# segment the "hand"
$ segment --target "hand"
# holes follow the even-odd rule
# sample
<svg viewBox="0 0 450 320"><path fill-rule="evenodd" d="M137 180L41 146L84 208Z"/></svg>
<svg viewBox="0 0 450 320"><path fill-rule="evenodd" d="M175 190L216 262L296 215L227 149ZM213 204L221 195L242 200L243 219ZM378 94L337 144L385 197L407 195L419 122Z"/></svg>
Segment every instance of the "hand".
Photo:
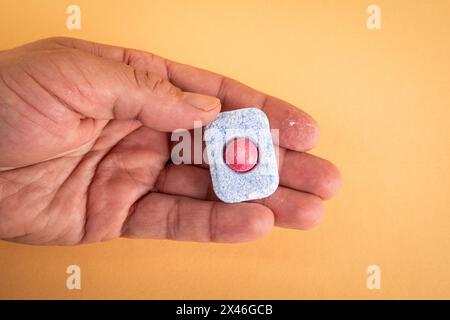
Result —
<svg viewBox="0 0 450 320"><path fill-rule="evenodd" d="M323 213L322 201L334 195L340 184L339 172L330 162L305 153L317 143L319 134L318 126L310 116L285 102L252 89L238 82L214 73L170 61L149 53L66 38L51 38L0 53L0 238L20 243L68 245L109 240L117 237L148 238L224 242L236 242L254 240L269 232L273 225L306 230L318 223ZM205 124L213 120L219 111L250 106L259 107L268 115L271 127L280 129L280 188L271 196L261 201L233 204L218 202L212 191L209 171L201 166L170 164L170 132L178 128L193 128L194 120L200 120Z"/></svg>

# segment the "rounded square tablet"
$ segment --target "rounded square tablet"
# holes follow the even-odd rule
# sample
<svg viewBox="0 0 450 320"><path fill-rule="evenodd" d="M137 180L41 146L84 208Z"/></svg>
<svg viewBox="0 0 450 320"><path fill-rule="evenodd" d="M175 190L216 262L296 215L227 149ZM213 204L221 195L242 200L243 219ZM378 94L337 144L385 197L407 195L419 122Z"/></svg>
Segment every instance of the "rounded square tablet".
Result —
<svg viewBox="0 0 450 320"><path fill-rule="evenodd" d="M279 182L277 159L268 120L264 112L256 108L247 108L220 113L215 120L206 126L205 135L206 147L214 191L220 200L229 203L233 203L264 198L272 194L277 189Z"/></svg>

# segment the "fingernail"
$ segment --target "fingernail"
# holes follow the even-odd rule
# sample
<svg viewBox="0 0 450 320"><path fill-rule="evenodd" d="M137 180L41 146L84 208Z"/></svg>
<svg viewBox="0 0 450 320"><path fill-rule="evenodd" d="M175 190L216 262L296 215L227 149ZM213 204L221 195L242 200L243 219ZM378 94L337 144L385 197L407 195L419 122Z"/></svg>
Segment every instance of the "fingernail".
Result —
<svg viewBox="0 0 450 320"><path fill-rule="evenodd" d="M218 98L210 96L195 93L189 92L183 92L183 100L185 101L196 108L205 111L210 111L220 106L220 101Z"/></svg>

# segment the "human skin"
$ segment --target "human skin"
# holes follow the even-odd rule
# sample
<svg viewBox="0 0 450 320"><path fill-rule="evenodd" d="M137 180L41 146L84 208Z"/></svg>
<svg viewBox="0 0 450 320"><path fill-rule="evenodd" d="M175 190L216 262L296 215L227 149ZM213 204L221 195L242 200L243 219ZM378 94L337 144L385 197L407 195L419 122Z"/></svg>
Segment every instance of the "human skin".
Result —
<svg viewBox="0 0 450 320"><path fill-rule="evenodd" d="M288 103L250 88L239 82L214 73L171 61L146 52L67 38L49 38L0 53L0 239L22 243L45 245L72 245L110 240L119 237L164 239L212 242L241 242L259 239L276 226L298 229L310 229L322 219L323 201L332 197L340 187L340 175L336 167L328 161L306 153L318 143L319 130L315 121L306 113ZM280 130L280 186L271 197L257 201L229 204L219 202L212 191L209 170L204 166L170 164L170 132L179 128L192 129L195 119L207 124L220 112L249 106L259 107L267 114L271 127Z"/></svg>

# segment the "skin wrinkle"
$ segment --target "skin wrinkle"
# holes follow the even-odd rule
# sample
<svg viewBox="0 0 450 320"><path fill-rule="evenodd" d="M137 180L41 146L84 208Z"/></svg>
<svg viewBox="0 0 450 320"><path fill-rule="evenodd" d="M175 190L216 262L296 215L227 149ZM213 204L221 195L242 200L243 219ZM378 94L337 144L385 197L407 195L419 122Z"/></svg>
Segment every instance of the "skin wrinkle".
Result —
<svg viewBox="0 0 450 320"><path fill-rule="evenodd" d="M210 181L209 179L208 184L206 189L205 198L206 199L213 199L215 197L215 193L213 187L211 179Z"/></svg>
<svg viewBox="0 0 450 320"><path fill-rule="evenodd" d="M214 201L211 205L211 208L209 216L209 237L208 241L211 242L215 242L217 238L216 234L217 226L217 222L218 206L219 202Z"/></svg>
<svg viewBox="0 0 450 320"><path fill-rule="evenodd" d="M4 168L0 167L0 172L5 172L13 170L25 168L37 165L53 160L64 157L65 158L72 158L82 156L86 154L92 147L98 137L98 136L91 141L89 141L83 145L75 149L56 155L55 156L51 158L45 159L34 164L26 165L27 166L16 167Z"/></svg>
<svg viewBox="0 0 450 320"><path fill-rule="evenodd" d="M143 106L145 102L141 102L138 104L135 103L133 106L126 108L124 107L120 108L118 107L123 105L123 103L119 103L122 99L121 95L116 95L116 97L113 104L112 105L112 112L111 118L116 119L124 119L126 118L132 114L134 118L141 122L142 124L143 120L142 113L144 110ZM133 68L133 80L131 81L135 81L137 82L133 84L139 89L140 87L139 80L134 78L137 74L135 76L134 70Z"/></svg>
<svg viewBox="0 0 450 320"><path fill-rule="evenodd" d="M89 81L88 77L86 77L85 73L82 67L79 66L77 59L73 59L72 61L71 59L72 65L76 70L78 75L79 74L81 76L85 84L87 84L89 90L87 91L89 92L93 92L95 91L95 87L93 85L91 81ZM89 102L93 102L89 100L91 99L85 95L81 95ZM82 93L82 90L79 90L80 93Z"/></svg>
<svg viewBox="0 0 450 320"><path fill-rule="evenodd" d="M15 90L14 94L15 92L24 102L35 110L45 118L51 121L55 124L58 124L58 122L50 117L45 113L38 108L36 107L28 101L23 98L24 97L19 96L17 92ZM35 81L34 78L30 77L33 81ZM12 90L11 86L10 89L11 90ZM53 132L52 133L53 135Z"/></svg>
<svg viewBox="0 0 450 320"><path fill-rule="evenodd" d="M80 235L72 236L73 231L72 228L72 221L65 221L65 225L64 226L58 234L52 239L50 239L49 243L55 243L53 242L61 243L65 245L73 245L79 243L81 238L80 237L82 233L80 231Z"/></svg>
<svg viewBox="0 0 450 320"><path fill-rule="evenodd" d="M260 104L259 105L261 111L265 112L265 109L268 101L270 97L267 95L263 94L262 96L262 100Z"/></svg>
<svg viewBox="0 0 450 320"><path fill-rule="evenodd" d="M68 89L68 91L72 93L75 89L75 92L79 94L86 102L86 104L94 106L98 105L89 99L83 92L79 87L78 85L71 85L71 81L68 80L59 64L55 63L51 58L49 61L59 74L59 76L63 79L65 84L67 85L63 86ZM79 115L80 119L81 118L85 117L79 112L76 110L82 110L82 108L77 107L65 101L65 104L74 112ZM77 69L76 65L72 63L72 67L73 66ZM77 70L82 73L83 73L83 70Z"/></svg>
<svg viewBox="0 0 450 320"><path fill-rule="evenodd" d="M128 232L128 227L130 219L133 216L137 209L139 205L139 201L144 197L141 197L131 205L128 211L127 215L124 220L120 233L121 236L126 236L127 230Z"/></svg>
<svg viewBox="0 0 450 320"><path fill-rule="evenodd" d="M140 84L138 78L137 71L134 67L133 70L134 80L135 82L137 87L140 88Z"/></svg>
<svg viewBox="0 0 450 320"><path fill-rule="evenodd" d="M83 227L81 228L82 232L79 242L81 243L85 242L86 237L87 233L87 227L89 223L90 209L89 205L90 201L90 196L92 185L95 181L94 177L97 175L97 170L98 172L99 165L103 160L105 158L109 155L109 152L114 148L114 144L113 146L109 147L103 155L97 160L93 166L95 166L94 170L91 176L93 177L90 181L86 188L85 194L85 198L86 200L84 213L82 219L82 225ZM80 162L77 167L79 167L82 163L83 162ZM92 152L98 152L100 151L96 150Z"/></svg>
<svg viewBox="0 0 450 320"><path fill-rule="evenodd" d="M93 177L90 181L86 189L85 195L86 199L85 208L84 213L82 219L82 234L80 239L79 242L82 243L86 242L86 238L88 233L89 218L92 214L90 211L90 195L93 183L96 182L94 178L97 174L99 166L98 165L108 154L109 152L104 154L98 162L94 169L92 176Z"/></svg>
<svg viewBox="0 0 450 320"><path fill-rule="evenodd" d="M141 181L135 178L129 170L121 160L118 160L122 169L132 180L136 185L143 184L146 188L147 190L151 190L155 184L157 182L153 182L151 185L147 185ZM127 214L123 220L122 225L122 229L125 224L126 224L128 219L131 218L132 213L133 215L134 210L130 209L136 204L136 202L140 200L138 198L130 207ZM120 234L123 234L123 231L121 231ZM140 197L141 198L146 194Z"/></svg>
<svg viewBox="0 0 450 320"><path fill-rule="evenodd" d="M31 107L38 113L42 116L47 117L40 111L36 110L36 108L34 107L21 97L21 95L7 83L1 71L0 74L0 79L7 88L9 90L23 103ZM28 115L17 110L18 114L19 113L28 120L36 126L37 126L46 130L47 129L46 127L41 125L38 121L32 120Z"/></svg>
<svg viewBox="0 0 450 320"><path fill-rule="evenodd" d="M48 203L41 209L36 211L34 215L30 217L32 222L24 225L25 228L23 233L26 234L30 234L36 231L37 230L27 231L26 232L26 228L29 224L34 226L43 224L42 223L42 216L43 214L46 219L45 218L45 223L41 230L45 230L45 229L48 225L49 220L49 216L45 215L46 209L47 210L50 203ZM20 189L23 190L25 189L28 190L25 194L30 193L32 193L34 188L33 188L36 181L33 181L32 183L25 185ZM33 199L34 204L35 203L46 203L46 201L37 201L38 199L42 199L41 200L46 198L50 195L56 191L52 190L47 194L43 194L37 199ZM18 194L20 197L20 192L16 192L16 193L4 199L12 198L14 196ZM39 216L39 224L34 222ZM41 191L41 189L38 185L37 189ZM18 236L15 237L17 237L24 236L22 235ZM0 204L1 206L1 202L0 200ZM53 198L52 196L51 199Z"/></svg>
<svg viewBox="0 0 450 320"><path fill-rule="evenodd" d="M7 195L7 196L0 199L0 204L2 199L3 200L4 200L14 196L22 191L22 189L30 185L31 185L43 177L42 176L41 174L40 176L26 184L15 181L12 180L6 177L0 177L0 179L2 179L9 182L13 182L14 184L18 184L23 186L11 194Z"/></svg>
<svg viewBox="0 0 450 320"><path fill-rule="evenodd" d="M163 77L156 77L148 72L147 70L144 75L145 84L149 87L151 92L157 94L158 96L158 93L165 90L164 87L164 83L165 83L164 79L161 78ZM149 85L150 83L150 87Z"/></svg>
<svg viewBox="0 0 450 320"><path fill-rule="evenodd" d="M26 131L22 130L13 124L11 120L10 122L5 116L5 118L0 118L0 120L12 130L21 130L20 133L24 133ZM3 109L3 107L0 103L0 108ZM1 168L0 166L0 170L1 172ZM1 117L1 113L0 116ZM2 127L1 125L0 127Z"/></svg>
<svg viewBox="0 0 450 320"><path fill-rule="evenodd" d="M146 182L139 181L139 179L135 177L134 176L130 171L130 170L121 160L123 168L122 169L133 181L136 185L143 185L148 189L149 189L153 188L154 184L154 182L149 184L145 183ZM132 169L146 168L145 167L145 166L140 166L142 167L136 167Z"/></svg>
<svg viewBox="0 0 450 320"><path fill-rule="evenodd" d="M33 225L37 224L36 221L39 217L39 221L43 220L42 219L42 215L45 219L45 223L41 228L39 231L44 231L43 235L44 233L45 235L45 230L47 230L51 220L53 216L51 214L50 210L48 210L52 203L55 198L56 193L58 192L55 192L45 207L37 213L31 223ZM48 240L47 241L47 242L51 240L52 239Z"/></svg>
<svg viewBox="0 0 450 320"><path fill-rule="evenodd" d="M39 82L35 77L25 70L24 69L24 73L39 87L45 92L55 99L59 103L60 103L65 107L67 107L65 103L63 103L61 99L58 98ZM54 123L58 125L59 125L59 122L46 114L42 113L43 114Z"/></svg>
<svg viewBox="0 0 450 320"><path fill-rule="evenodd" d="M170 61L167 59L165 59L161 58L164 64L165 78L172 82L170 79L169 72ZM152 60L152 62L155 58L155 55L151 54L153 55Z"/></svg>
<svg viewBox="0 0 450 320"><path fill-rule="evenodd" d="M179 214L180 206L180 198L176 197L173 202L173 204L166 214L166 233L165 238L171 240L176 240L179 232L179 220L180 212Z"/></svg>
<svg viewBox="0 0 450 320"><path fill-rule="evenodd" d="M149 190L153 188L156 182L157 178L153 179L154 183L148 184L144 181L138 179L131 173L130 169L136 169L145 168L149 166L142 166L130 168L124 163L122 155L127 153L128 149L123 150L114 150L115 153L113 159L117 166L111 166L111 168L119 168L137 185L143 185ZM156 166L154 162L152 165L152 171L159 172L163 171L164 166L164 162L162 166ZM157 158L159 154L155 154L152 158ZM136 131L141 128L140 127L135 130L129 134L129 135ZM161 160L157 163L162 162Z"/></svg>
<svg viewBox="0 0 450 320"><path fill-rule="evenodd" d="M129 51L128 49L124 49L123 51L122 49L122 60L126 65L130 65L131 63L131 54L130 56Z"/></svg>
<svg viewBox="0 0 450 320"><path fill-rule="evenodd" d="M217 90L216 95L220 100L223 105L226 105L226 89L225 91L226 86L227 78L221 75L219 85Z"/></svg>
<svg viewBox="0 0 450 320"><path fill-rule="evenodd" d="M137 119L142 122L143 122L143 115L144 107L142 103L140 106L139 104L136 115L136 119Z"/></svg>
<svg viewBox="0 0 450 320"><path fill-rule="evenodd" d="M282 159L282 160L278 162L278 169L280 176L283 171L284 166L286 158L286 153L287 155L288 150L280 148L278 148L279 156L278 154L278 159Z"/></svg>
<svg viewBox="0 0 450 320"><path fill-rule="evenodd" d="M165 166L160 172L159 176L156 178L156 182L154 184L154 190L155 192L159 192L160 190L164 190L164 189L168 174L168 166Z"/></svg>
<svg viewBox="0 0 450 320"><path fill-rule="evenodd" d="M7 185L5 182L5 181L10 184L22 186L22 184L15 181L6 177L1 177L0 175L0 183L2 179L4 182L2 183L0 184L1 188L0 197L0 202L1 204L1 200L7 199L8 197L12 196L17 193L21 191L21 189L20 187L15 191L12 193L6 195L5 189L6 189L5 185ZM9 187L11 187L10 185Z"/></svg>
<svg viewBox="0 0 450 320"><path fill-rule="evenodd" d="M91 218L103 211L105 206L108 204L104 203L102 207L96 210L95 214L91 208L91 196L93 185L96 181L95 177L98 175L99 169L98 171L99 166L97 164L92 175L94 178L90 180L90 182L86 190L86 205L85 212L83 218L83 226L82 231L83 229L82 236L79 242L89 242L91 241L86 241L86 238L89 234L90 218ZM105 155L101 157L103 159L108 155ZM98 241L104 241L104 238L102 238ZM102 160L101 160L97 163L101 163Z"/></svg>
<svg viewBox="0 0 450 320"><path fill-rule="evenodd" d="M75 164L73 168L64 180L60 186L59 189L60 190L64 187L77 170L78 166L82 163L83 159L84 158L80 157L76 164ZM52 207L56 198L58 191L53 197L47 207L47 209ZM87 198L86 196L86 200L87 202Z"/></svg>
<svg viewBox="0 0 450 320"><path fill-rule="evenodd" d="M46 217L47 217L45 225L40 229L45 230L46 230L50 222L51 215L51 211L50 209L53 205L58 193L70 178L73 174L78 166L82 160L82 156L80 158L69 173L64 179L60 185L59 184L58 190L56 190L48 203L43 209L34 216L34 220L35 220L39 217L40 220L42 214ZM49 175L49 171L45 168L42 169L48 173ZM55 239L50 239L47 241L51 241Z"/></svg>
<svg viewBox="0 0 450 320"><path fill-rule="evenodd" d="M177 235L179 234L180 224L180 205L178 204L178 209L176 214L175 217L174 229L173 233L174 239L177 239ZM180 201L181 201L180 198L177 198L178 203Z"/></svg>

